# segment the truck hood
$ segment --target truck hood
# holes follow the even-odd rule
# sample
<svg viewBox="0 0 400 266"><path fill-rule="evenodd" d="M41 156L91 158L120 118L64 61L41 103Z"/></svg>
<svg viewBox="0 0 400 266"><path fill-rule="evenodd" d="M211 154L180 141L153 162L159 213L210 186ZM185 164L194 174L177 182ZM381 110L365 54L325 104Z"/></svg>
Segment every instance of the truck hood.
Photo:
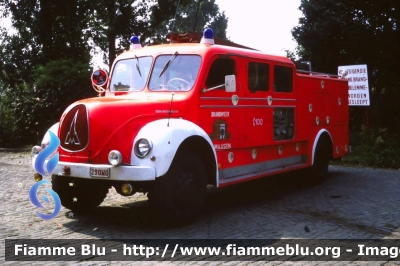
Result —
<svg viewBox="0 0 400 266"><path fill-rule="evenodd" d="M141 127L151 121L168 117L169 109L169 103L168 99L139 99L116 97L103 97L99 98L92 98L76 102L67 108L60 121L59 135L60 141L60 160L64 161L94 163L108 163L108 153L112 150L119 150L123 157L121 162L129 164L133 139Z"/></svg>

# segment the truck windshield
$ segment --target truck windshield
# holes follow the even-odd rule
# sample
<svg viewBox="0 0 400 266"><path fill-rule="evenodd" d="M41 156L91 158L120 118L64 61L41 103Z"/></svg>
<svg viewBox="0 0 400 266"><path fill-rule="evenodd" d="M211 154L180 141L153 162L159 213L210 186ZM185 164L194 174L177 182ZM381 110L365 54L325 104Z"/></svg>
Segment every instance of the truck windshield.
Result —
<svg viewBox="0 0 400 266"><path fill-rule="evenodd" d="M148 56L149 57L137 57L129 59L122 60L117 62L114 68L111 80L110 91L138 91L142 90L145 86L150 70L152 61L152 57Z"/></svg>
<svg viewBox="0 0 400 266"><path fill-rule="evenodd" d="M197 77L201 61L201 57L197 55L182 55L175 53L173 56L169 55L164 55L158 56L155 62L153 70L151 76L150 80L149 89L153 91L187 91L191 89Z"/></svg>

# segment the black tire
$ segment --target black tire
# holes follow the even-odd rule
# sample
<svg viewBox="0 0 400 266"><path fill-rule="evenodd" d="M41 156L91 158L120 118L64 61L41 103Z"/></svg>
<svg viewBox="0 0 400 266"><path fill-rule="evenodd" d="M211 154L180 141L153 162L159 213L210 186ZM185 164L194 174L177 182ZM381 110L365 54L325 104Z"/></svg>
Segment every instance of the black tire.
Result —
<svg viewBox="0 0 400 266"><path fill-rule="evenodd" d="M106 196L110 187L104 181L100 180L91 180L89 181L84 179L69 177L64 176L52 175L52 189L59 195L61 202L62 206L69 209L74 212L78 213L91 212L98 206L102 203ZM76 201L73 199L76 198Z"/></svg>
<svg viewBox="0 0 400 266"><path fill-rule="evenodd" d="M314 162L312 166L308 168L303 170L303 175L305 176L307 184L312 185L317 185L323 183L326 179L328 171L329 161L330 160L328 144L327 144L326 140L322 139L320 139L317 144L314 156Z"/></svg>
<svg viewBox="0 0 400 266"><path fill-rule="evenodd" d="M192 222L199 214L204 204L207 191L206 171L202 162L196 155L190 152L179 152L175 157L167 173L163 176L156 179L154 189L148 195L150 205L154 208L157 213L162 216L162 219L166 226L180 226Z"/></svg>

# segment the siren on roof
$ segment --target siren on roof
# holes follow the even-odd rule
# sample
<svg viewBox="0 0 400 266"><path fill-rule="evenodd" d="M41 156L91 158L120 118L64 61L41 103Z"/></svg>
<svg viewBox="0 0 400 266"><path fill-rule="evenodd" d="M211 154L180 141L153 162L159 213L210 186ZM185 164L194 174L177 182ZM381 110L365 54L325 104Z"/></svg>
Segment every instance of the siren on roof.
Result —
<svg viewBox="0 0 400 266"><path fill-rule="evenodd" d="M202 39L201 39L200 43L203 44L207 44L214 45L214 34L212 29L208 28L204 30Z"/></svg>
<svg viewBox="0 0 400 266"><path fill-rule="evenodd" d="M130 46L130 50L136 49L138 48L142 48L141 43L140 45L139 39L138 37L134 35L134 36L131 37L130 42L131 43Z"/></svg>

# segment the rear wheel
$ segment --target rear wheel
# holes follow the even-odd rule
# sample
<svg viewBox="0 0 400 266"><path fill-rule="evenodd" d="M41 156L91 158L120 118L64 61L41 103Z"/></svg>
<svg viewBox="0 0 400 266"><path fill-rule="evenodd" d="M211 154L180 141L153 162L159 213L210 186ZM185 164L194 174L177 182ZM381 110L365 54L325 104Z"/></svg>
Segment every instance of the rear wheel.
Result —
<svg viewBox="0 0 400 266"><path fill-rule="evenodd" d="M190 152L179 152L174 159L167 173L163 176L156 179L154 189L148 194L149 202L163 218L166 223L174 226L186 224L194 220L198 215L204 204L207 190L206 172L202 162L196 155Z"/></svg>
<svg viewBox="0 0 400 266"><path fill-rule="evenodd" d="M52 189L59 195L62 205L67 208L76 213L89 212L94 210L98 206L102 203L107 194L110 187L101 180L91 180L89 181L84 179L69 177L64 176L52 175Z"/></svg>
<svg viewBox="0 0 400 266"><path fill-rule="evenodd" d="M330 153L328 146L327 141L323 139L320 139L317 144L314 156L314 160L313 165L309 168L303 170L306 178L311 185L315 185L323 183L326 179L328 171L329 161L330 156L329 155L329 151Z"/></svg>

